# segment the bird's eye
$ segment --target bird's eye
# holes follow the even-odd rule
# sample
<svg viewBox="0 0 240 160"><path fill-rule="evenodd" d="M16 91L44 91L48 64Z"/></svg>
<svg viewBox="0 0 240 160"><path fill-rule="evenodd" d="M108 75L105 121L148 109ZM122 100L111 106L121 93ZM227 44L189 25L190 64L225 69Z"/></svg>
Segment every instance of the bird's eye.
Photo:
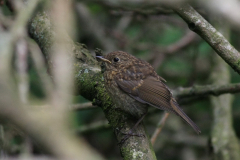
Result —
<svg viewBox="0 0 240 160"><path fill-rule="evenodd" d="M113 62L118 62L120 59L117 57L116 56L113 60L115 61Z"/></svg>

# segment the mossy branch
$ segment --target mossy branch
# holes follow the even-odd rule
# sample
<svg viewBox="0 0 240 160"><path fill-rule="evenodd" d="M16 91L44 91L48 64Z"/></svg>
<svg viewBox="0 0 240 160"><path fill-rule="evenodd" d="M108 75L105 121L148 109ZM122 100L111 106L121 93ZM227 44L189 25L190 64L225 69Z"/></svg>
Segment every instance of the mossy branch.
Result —
<svg viewBox="0 0 240 160"><path fill-rule="evenodd" d="M66 45L69 46L69 53L73 53L73 55L69 55L74 57L75 61L73 65L75 72L75 81L76 91L84 97L88 99L102 108L105 114L117 137L117 140L120 142L125 135L121 134L119 130L126 132L137 122L128 115L119 110L120 106L115 106L108 95L105 89L103 75L99 64L94 57L90 54L89 50L85 46L85 45L73 42L67 35L66 38ZM53 38L55 33L49 17L47 13L43 12L36 15L29 24L29 32L33 39L37 42L46 58L50 68L52 67L52 63L50 57L53 42ZM136 128L135 132L144 136L142 137L131 136L124 144L120 146L121 153L124 159L145 159L152 160L156 159L155 155L148 137L142 124Z"/></svg>

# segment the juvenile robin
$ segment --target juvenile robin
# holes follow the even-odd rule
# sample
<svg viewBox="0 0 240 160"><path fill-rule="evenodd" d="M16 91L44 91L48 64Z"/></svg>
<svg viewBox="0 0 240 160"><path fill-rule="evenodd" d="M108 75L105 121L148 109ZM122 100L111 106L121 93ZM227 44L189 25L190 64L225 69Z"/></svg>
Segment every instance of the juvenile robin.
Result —
<svg viewBox="0 0 240 160"><path fill-rule="evenodd" d="M139 59L125 52L121 51L115 51L103 56L95 56L99 59L105 63L105 70L104 74L105 86L111 97L114 102L118 103L122 106L122 110L130 114L138 119L137 124L133 127L135 127L142 121L148 110L148 106L152 106L162 110L165 110L171 113L173 113L179 116L189 124L198 134L201 132L197 125L186 115L180 107L177 102L173 97L171 92L169 88L164 84L165 80L157 74L152 66L147 62ZM132 132L130 130L130 135Z"/></svg>

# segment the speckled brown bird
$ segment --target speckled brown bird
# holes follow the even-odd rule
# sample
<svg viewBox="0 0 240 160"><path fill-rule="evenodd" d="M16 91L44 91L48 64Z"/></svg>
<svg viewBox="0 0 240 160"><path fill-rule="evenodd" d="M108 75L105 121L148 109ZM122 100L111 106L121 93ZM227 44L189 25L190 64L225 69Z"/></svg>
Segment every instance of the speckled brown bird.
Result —
<svg viewBox="0 0 240 160"><path fill-rule="evenodd" d="M139 59L125 52L120 51L116 51L108 54L104 56L97 56L101 61L105 62L106 69L104 73L105 84L106 88L114 102L119 103L122 107L121 109L135 117L139 119L138 123L140 123L147 112L149 105L157 108L163 110L173 113L179 116L187 122L197 133L201 132L197 125L187 116L179 106L175 99L174 99L170 90L164 83L166 81L156 73L154 69L150 64L145 61Z"/></svg>

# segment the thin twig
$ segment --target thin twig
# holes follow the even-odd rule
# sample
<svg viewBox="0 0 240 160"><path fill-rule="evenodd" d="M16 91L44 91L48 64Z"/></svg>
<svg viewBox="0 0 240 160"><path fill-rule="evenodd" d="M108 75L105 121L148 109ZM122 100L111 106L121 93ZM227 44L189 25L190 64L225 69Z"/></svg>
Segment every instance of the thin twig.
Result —
<svg viewBox="0 0 240 160"><path fill-rule="evenodd" d="M81 110L94 109L98 107L93 105L92 106L92 102L86 102L88 103L84 103L74 104L69 107L74 110Z"/></svg>
<svg viewBox="0 0 240 160"><path fill-rule="evenodd" d="M101 121L95 122L91 124L89 124L82 126L77 129L77 133L82 133L91 132L97 130L108 128L110 128L109 122L106 120L105 121Z"/></svg>
<svg viewBox="0 0 240 160"><path fill-rule="evenodd" d="M162 59L162 55L165 54L172 54L177 52L193 43L197 36L194 32L190 31L188 31L180 40L172 44L170 44L170 45L160 49L160 47L158 51L160 53L154 55L157 55L153 58L154 60L152 64L153 64L154 68L158 68L162 61L163 61Z"/></svg>
<svg viewBox="0 0 240 160"><path fill-rule="evenodd" d="M164 115L159 122L157 127L154 132L151 138L151 142L153 146L154 145L156 140L162 129L165 123L167 118L168 118L169 114L168 112L165 112Z"/></svg>

